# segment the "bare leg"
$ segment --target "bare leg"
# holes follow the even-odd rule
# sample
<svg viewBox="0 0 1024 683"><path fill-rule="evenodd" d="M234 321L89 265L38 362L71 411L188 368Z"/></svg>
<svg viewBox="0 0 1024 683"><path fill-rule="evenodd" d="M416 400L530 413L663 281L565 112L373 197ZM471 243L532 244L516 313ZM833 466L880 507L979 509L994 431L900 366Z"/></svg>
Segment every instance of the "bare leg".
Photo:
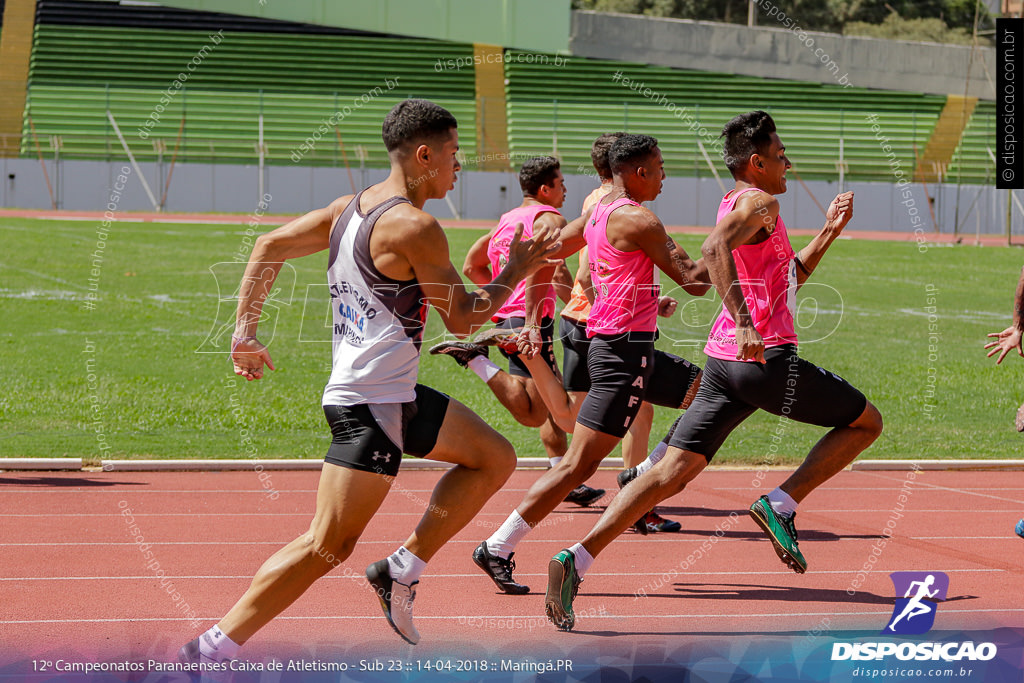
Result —
<svg viewBox="0 0 1024 683"><path fill-rule="evenodd" d="M544 473L531 488L516 509L524 521L532 527L541 521L563 501L567 494L594 474L602 461L620 441L619 437L613 436L596 431L577 423L574 431L573 438L565 457L556 465Z"/></svg>
<svg viewBox="0 0 1024 683"><path fill-rule="evenodd" d="M648 454L648 443L653 422L654 406L646 401L641 404L641 408L622 441L622 451L624 466L626 468L634 467L644 461Z"/></svg>
<svg viewBox="0 0 1024 683"><path fill-rule="evenodd" d="M878 410L868 401L863 413L849 426L834 428L817 442L801 466L779 487L799 503L813 490L842 470L875 441L882 431L882 418Z"/></svg>
<svg viewBox="0 0 1024 683"><path fill-rule="evenodd" d="M498 400L520 424L529 427L540 427L547 418L547 409L531 378L514 376L504 371L499 371L486 383Z"/></svg>
<svg viewBox="0 0 1024 683"><path fill-rule="evenodd" d="M389 491L391 479L382 475L345 468L324 462L318 488L316 512L308 533L296 539L270 557L259 569L247 591L219 623L219 627L231 640L241 645L306 591L312 583L348 558L357 540Z"/></svg>
<svg viewBox="0 0 1024 683"><path fill-rule="evenodd" d="M539 427L540 436L546 452L549 459L563 457L567 450L568 446L566 433L558 427L553 418L549 415L547 420Z"/></svg>
<svg viewBox="0 0 1024 683"><path fill-rule="evenodd" d="M446 473L435 487L427 510L415 530L404 545L410 552L426 562L453 536L470 522L486 502L504 483L515 469L517 459L510 443L464 405L451 399L435 448L427 457L458 465Z"/></svg>
<svg viewBox="0 0 1024 683"><path fill-rule="evenodd" d="M583 546L593 558L649 510L662 501L679 492L707 466L707 460L703 455L670 447L664 458L650 470L633 481L617 495L582 542Z"/></svg>

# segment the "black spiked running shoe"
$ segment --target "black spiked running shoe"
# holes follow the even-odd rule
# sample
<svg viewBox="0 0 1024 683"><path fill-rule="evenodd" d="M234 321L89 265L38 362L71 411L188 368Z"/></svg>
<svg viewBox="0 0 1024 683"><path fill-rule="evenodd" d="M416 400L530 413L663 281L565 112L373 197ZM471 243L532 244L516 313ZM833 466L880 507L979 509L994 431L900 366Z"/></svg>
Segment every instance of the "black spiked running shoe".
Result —
<svg viewBox="0 0 1024 683"><path fill-rule="evenodd" d="M593 504L602 498L606 492L604 489L595 489L583 484L582 484L570 492L563 501L572 503L582 507L587 507Z"/></svg>
<svg viewBox="0 0 1024 683"><path fill-rule="evenodd" d="M446 355L453 358L463 367L467 367L469 362L474 358L481 356L488 357L488 348L479 344L453 341L446 341L429 348L429 353L435 355Z"/></svg>
<svg viewBox="0 0 1024 683"><path fill-rule="evenodd" d="M617 476L617 482L620 489L624 488L628 483L637 478L638 475L636 467L630 467L620 472Z"/></svg>
<svg viewBox="0 0 1024 683"><path fill-rule="evenodd" d="M515 563L513 559L514 553L511 553L506 560L490 553L484 541L474 551L472 556L474 563L488 575L500 590L507 594L516 595L526 594L530 591L530 587L515 582L512 575L515 568Z"/></svg>

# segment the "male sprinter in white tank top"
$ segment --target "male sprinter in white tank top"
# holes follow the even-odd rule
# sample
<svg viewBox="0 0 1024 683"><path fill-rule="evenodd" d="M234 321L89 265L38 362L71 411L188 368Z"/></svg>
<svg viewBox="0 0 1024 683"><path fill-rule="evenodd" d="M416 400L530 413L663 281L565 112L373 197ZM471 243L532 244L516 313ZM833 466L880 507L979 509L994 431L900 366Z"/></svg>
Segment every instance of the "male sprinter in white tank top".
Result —
<svg viewBox="0 0 1024 683"><path fill-rule="evenodd" d="M234 658L241 645L306 591L312 583L345 560L387 494L404 453L456 464L436 485L428 509L407 541L390 556L370 565L365 572L393 629L412 645L420 639L412 620L412 605L419 576L434 553L470 521L513 472L517 459L510 443L459 402L416 382L426 303L433 305L450 331L463 336L489 320L523 277L553 262L546 255L556 244L556 235L545 231L521 241L522 225L513 237L507 267L489 284L468 293L450 259L446 235L436 220L421 209L428 198L443 198L453 186L459 167L457 121L448 111L426 100L405 100L394 107L384 120L382 132L392 165L388 179L291 222L257 239L242 281L232 353L235 372L249 380L262 378L264 366L274 369L268 350L255 336L262 307L284 260L329 250L328 273L333 315L333 370L323 396L323 408L333 436L319 482L316 511L309 529L262 564L247 592L215 626L180 650L182 660L212 664Z"/></svg>

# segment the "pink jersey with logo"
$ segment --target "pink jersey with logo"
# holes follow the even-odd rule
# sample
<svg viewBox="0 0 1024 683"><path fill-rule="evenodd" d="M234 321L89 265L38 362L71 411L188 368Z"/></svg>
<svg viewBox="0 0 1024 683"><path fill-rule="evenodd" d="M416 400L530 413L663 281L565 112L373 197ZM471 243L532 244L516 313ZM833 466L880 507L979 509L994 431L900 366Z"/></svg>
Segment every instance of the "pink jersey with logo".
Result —
<svg viewBox="0 0 1024 683"><path fill-rule="evenodd" d="M755 328L764 340L766 348L797 343L794 322L795 300L797 286L795 256L782 217L779 215L771 236L762 243L740 246L732 251L741 288ZM724 304L722 310L711 330L705 349L706 355L723 360L736 361L735 322ZM738 192L732 191L724 197L718 212L718 222L734 209L736 202L741 195L756 188L747 188Z"/></svg>
<svg viewBox="0 0 1024 683"><path fill-rule="evenodd" d="M598 334L620 334L628 332L652 332L656 331L657 305L659 290L653 262L643 250L624 252L612 246L607 238L607 221L612 212L625 205L640 206L629 198L622 197L609 204L597 202L583 231L588 248L589 265L595 292L595 301L591 309L587 324L588 338Z"/></svg>
<svg viewBox="0 0 1024 683"><path fill-rule="evenodd" d="M547 212L559 213L557 209L548 205L539 204L537 205L521 206L502 215L498 227L488 242L487 254L491 264L493 276L497 276L507 264L509 255L509 248L515 233L516 225L521 222L524 226L522 240L532 237L534 222L540 214ZM491 318L495 321L517 317L526 317L525 298L526 284L524 279L518 283L512 294L501 308ZM550 286L543 302L543 317L553 317L555 308L555 290Z"/></svg>

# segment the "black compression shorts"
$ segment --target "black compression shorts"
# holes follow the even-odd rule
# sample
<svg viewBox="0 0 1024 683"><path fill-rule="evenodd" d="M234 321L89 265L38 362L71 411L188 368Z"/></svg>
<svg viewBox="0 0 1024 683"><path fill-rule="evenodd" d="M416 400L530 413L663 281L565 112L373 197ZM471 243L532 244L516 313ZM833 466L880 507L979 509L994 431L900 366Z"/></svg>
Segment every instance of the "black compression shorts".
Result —
<svg viewBox="0 0 1024 683"><path fill-rule="evenodd" d="M587 362L590 340L586 334L586 325L563 317L560 321L560 336L563 349L563 362L562 367L563 385L566 391L579 392L585 392L589 391L591 384Z"/></svg>
<svg viewBox="0 0 1024 683"><path fill-rule="evenodd" d="M544 317L541 323L542 348L540 354L543 359L557 376L558 368L554 353L553 341L554 329L554 322L552 318ZM509 360L509 375L529 378L531 376L527 367L520 358L518 353L510 353L499 347L500 353ZM519 317L514 317L497 321L495 327L503 329L522 329L525 324L525 318Z"/></svg>
<svg viewBox="0 0 1024 683"><path fill-rule="evenodd" d="M577 418L578 423L600 432L621 438L626 434L643 401L647 386L654 368L654 334L632 334L619 337L594 336L590 340L590 348L588 354L588 364L591 386L581 405Z"/></svg>
<svg viewBox="0 0 1024 683"><path fill-rule="evenodd" d="M325 405L323 409L333 437L325 458L326 462L351 469L393 476L398 472L403 452L416 457L424 457L434 449L450 400L448 396L427 386L417 384L415 401L399 404L362 404L349 406Z"/></svg>
<svg viewBox="0 0 1024 683"><path fill-rule="evenodd" d="M732 431L758 408L803 423L832 428L849 425L863 413L868 401L861 392L840 377L800 358L794 344L765 349L765 364L709 358L704 370L699 388L693 402L679 421L669 441L671 446L703 455L710 461Z"/></svg>

